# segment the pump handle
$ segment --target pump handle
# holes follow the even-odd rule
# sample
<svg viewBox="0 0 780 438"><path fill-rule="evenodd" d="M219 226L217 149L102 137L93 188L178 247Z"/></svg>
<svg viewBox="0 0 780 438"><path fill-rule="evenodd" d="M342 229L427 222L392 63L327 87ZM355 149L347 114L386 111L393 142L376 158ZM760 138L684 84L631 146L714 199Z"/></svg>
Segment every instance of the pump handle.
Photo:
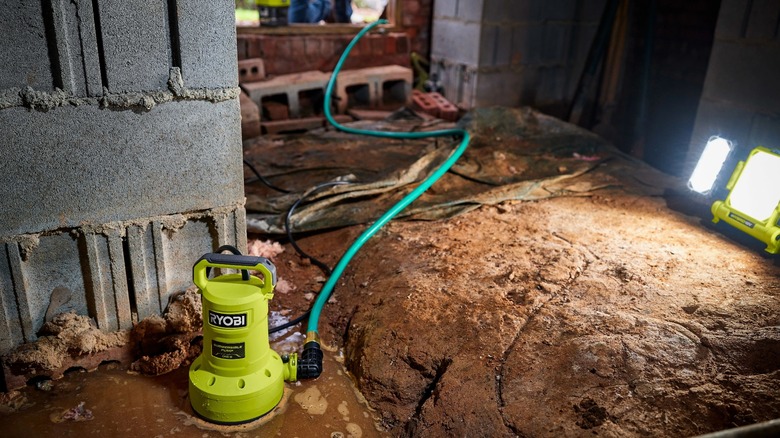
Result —
<svg viewBox="0 0 780 438"><path fill-rule="evenodd" d="M274 264L264 257L214 253L207 253L198 260L193 267L193 281L202 291L208 282L208 268L222 268L244 270L250 269L260 272L263 276L264 285L262 289L263 293L271 293L277 282L276 268Z"/></svg>

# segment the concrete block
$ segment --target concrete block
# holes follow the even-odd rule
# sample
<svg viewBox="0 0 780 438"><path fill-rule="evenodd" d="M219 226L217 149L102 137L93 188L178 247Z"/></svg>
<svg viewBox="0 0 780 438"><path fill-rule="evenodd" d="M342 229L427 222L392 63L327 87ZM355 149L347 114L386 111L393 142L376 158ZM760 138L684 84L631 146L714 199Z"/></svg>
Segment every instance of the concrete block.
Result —
<svg viewBox="0 0 780 438"><path fill-rule="evenodd" d="M512 27L512 64L529 65L537 65L541 64L541 60L542 52L541 48L544 40L543 35L545 31L545 25L539 24L530 24Z"/></svg>
<svg viewBox="0 0 780 438"><path fill-rule="evenodd" d="M118 93L133 91L150 91L167 89L168 72L171 66L170 55L178 56L178 49L169 47L170 37L167 2L151 2L144 0L128 0L120 2L99 2L100 32L102 38L105 67L106 85L111 92ZM234 57L235 47L229 54Z"/></svg>
<svg viewBox="0 0 780 438"><path fill-rule="evenodd" d="M517 27L506 25L483 25L482 30L482 47L480 53L480 66L507 66L513 63L519 63L520 59L520 55L515 56L516 50L513 43L513 34Z"/></svg>
<svg viewBox="0 0 780 438"><path fill-rule="evenodd" d="M769 41L774 39L778 30L778 19L780 19L780 3L776 0L752 0L747 26L745 30L745 37L751 39Z"/></svg>
<svg viewBox="0 0 780 438"><path fill-rule="evenodd" d="M41 6L49 2L21 1L5 3L0 18L0 29L3 29L2 48L0 48L0 90L17 87L21 88L30 86L38 90L49 91L53 89L55 84L47 48L47 35L53 36L54 29L51 8L47 7L45 13Z"/></svg>
<svg viewBox="0 0 780 438"><path fill-rule="evenodd" d="M479 61L480 47L481 27L479 23L465 23L456 21L444 20L434 20L432 33L431 52L432 57L446 58L451 62L476 66Z"/></svg>
<svg viewBox="0 0 780 438"><path fill-rule="evenodd" d="M529 83L527 70L523 69L521 72L508 70L491 72L480 72L475 79L478 83L475 85L473 106L480 107L495 105L514 107L521 105L521 103L532 103L536 88L533 83ZM522 102L525 96L526 101Z"/></svg>
<svg viewBox="0 0 780 438"><path fill-rule="evenodd" d="M468 22L480 22L482 21L484 5L485 0L459 0L457 5L456 16L459 19Z"/></svg>
<svg viewBox="0 0 780 438"><path fill-rule="evenodd" d="M267 81L244 84L243 88L254 102L260 107L262 107L264 99L275 96L284 96L290 112L291 117L299 117L301 113L301 108L299 98L299 92L307 90L324 90L329 79L329 75L319 71L309 71L307 72L277 76Z"/></svg>
<svg viewBox="0 0 780 438"><path fill-rule="evenodd" d="M3 128L3 141L17 146L18 153L8 153L0 163L0 183L4 196L0 196L0 236L21 234L76 227L83 223L101 223L201 210L238 203L244 198L241 165L240 113L238 99L214 103L203 101L180 101L161 104L146 112L104 110L95 105L58 107L45 112L29 110L23 107L0 110L0 124ZM58 183L51 182L56 176Z"/></svg>
<svg viewBox="0 0 780 438"><path fill-rule="evenodd" d="M236 53L237 49L235 25L235 4L224 1L194 1L178 0L169 4L175 5L176 11L168 10L171 20L176 23L172 33L178 31L178 41L180 53L180 65L185 85L190 88L209 88L234 87L238 84L236 76L237 64Z"/></svg>
<svg viewBox="0 0 780 438"><path fill-rule="evenodd" d="M482 22L489 24L520 24L541 23L543 20L543 9L545 2L544 0L528 0L524 1L508 0L485 0L484 5Z"/></svg>
<svg viewBox="0 0 780 438"><path fill-rule="evenodd" d="M160 286L157 280L155 258L156 254L154 242L155 238L155 230L153 225L145 224L143 225L132 225L126 228L126 234L127 254L129 258L135 311L136 315L134 320L138 321L153 315L162 314L165 304L161 301ZM161 234L161 230L157 229L157 234Z"/></svg>
<svg viewBox="0 0 780 438"><path fill-rule="evenodd" d="M113 330L131 327L134 322L164 310L171 295L191 286L192 265L202 254L212 251L224 244L234 245L242 251L246 250L245 210L241 206L232 209L135 220L129 225L117 223L100 228L99 232L88 229L71 229L39 236L18 237L0 246L0 304L7 319L0 320L0 355L23 341L35 341L37 332L43 324L51 293L59 285L71 290L70 300L59 308L58 312L72 311L92 317L100 329Z"/></svg>
<svg viewBox="0 0 780 438"><path fill-rule="evenodd" d="M95 15L92 2L51 2L53 30L52 50L56 51L59 67L59 80L62 89L78 96L102 96L101 64L97 40Z"/></svg>
<svg viewBox="0 0 780 438"><path fill-rule="evenodd" d="M569 44L571 40L572 24L549 23L544 25L540 59L543 64L556 64L560 65L565 64L568 59Z"/></svg>
<svg viewBox="0 0 780 438"><path fill-rule="evenodd" d="M715 34L716 39L739 39L745 37L742 33L743 25L749 17L749 11L748 6L753 2L750 0L721 0L721 4L716 27Z"/></svg>
<svg viewBox="0 0 780 438"><path fill-rule="evenodd" d="M239 84L245 84L243 83L262 81L266 78L265 65L263 58L252 58L238 61L238 78Z"/></svg>
<svg viewBox="0 0 780 438"><path fill-rule="evenodd" d="M712 50L708 71L702 95L709 99L730 102L738 106L755 109L756 112L769 113L780 113L780 83L777 79L777 73L780 69L780 44L750 44L727 41L717 41Z"/></svg>
<svg viewBox="0 0 780 438"><path fill-rule="evenodd" d="M543 21L564 21L569 22L574 19L580 4L593 2L590 0L586 1L578 0L547 0L541 1L542 5L541 13Z"/></svg>
<svg viewBox="0 0 780 438"><path fill-rule="evenodd" d="M459 0L435 0L433 6L433 18L452 18L456 16L457 8Z"/></svg>
<svg viewBox="0 0 780 438"><path fill-rule="evenodd" d="M473 108L475 104L477 89L477 74L473 67L462 64L450 63L448 60L439 58L432 58L432 73L436 73L440 79L444 91L443 95L451 101L456 103L458 107L467 108ZM499 88L503 89L503 85Z"/></svg>
<svg viewBox="0 0 780 438"><path fill-rule="evenodd" d="M260 111L257 105L245 93L241 93L240 97L241 117L241 124L242 140L256 137L260 135Z"/></svg>
<svg viewBox="0 0 780 438"><path fill-rule="evenodd" d="M345 114L347 107L357 106L373 108L388 106L402 106L411 100L411 87L413 76L411 69L395 65L341 71L338 77L336 85L337 107L339 113Z"/></svg>
<svg viewBox="0 0 780 438"><path fill-rule="evenodd" d="M14 261L14 270L18 272L18 259L19 257L18 244L14 242L10 243L0 244L0 285L0 320L0 354L4 353L16 345L23 343L25 339L23 329L20 322L18 306L14 292L14 277L9 256L18 258Z"/></svg>
<svg viewBox="0 0 780 438"><path fill-rule="evenodd" d="M587 1L577 1L577 9L575 19L579 24L592 25L597 26L603 14L604 9L607 3L607 0L591 0Z"/></svg>

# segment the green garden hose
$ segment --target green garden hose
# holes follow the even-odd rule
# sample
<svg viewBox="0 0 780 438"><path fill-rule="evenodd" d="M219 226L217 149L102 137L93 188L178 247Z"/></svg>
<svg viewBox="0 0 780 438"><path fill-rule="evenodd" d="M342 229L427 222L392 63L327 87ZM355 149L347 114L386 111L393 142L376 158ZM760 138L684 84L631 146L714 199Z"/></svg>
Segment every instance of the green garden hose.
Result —
<svg viewBox="0 0 780 438"><path fill-rule="evenodd" d="M460 143L443 164L424 180L410 193L394 205L359 236L343 255L319 293L312 307L308 322L306 340L304 346L304 351L299 361L299 371L301 361L310 362L319 359L319 370L311 370L314 375L309 377L316 377L321 369L321 360L322 354L319 350L318 326L320 315L333 290L348 264L365 243L393 218L430 188L440 177L444 175L467 149L470 139L469 133L462 129L449 129L425 132L386 132L352 128L340 124L332 117L330 105L333 90L337 76L350 52L360 39L378 25L386 23L386 20L379 20L362 29L352 40L343 52L334 69L326 88L324 109L325 117L337 129L348 133L385 138L402 139L417 139L435 137L461 137Z"/></svg>

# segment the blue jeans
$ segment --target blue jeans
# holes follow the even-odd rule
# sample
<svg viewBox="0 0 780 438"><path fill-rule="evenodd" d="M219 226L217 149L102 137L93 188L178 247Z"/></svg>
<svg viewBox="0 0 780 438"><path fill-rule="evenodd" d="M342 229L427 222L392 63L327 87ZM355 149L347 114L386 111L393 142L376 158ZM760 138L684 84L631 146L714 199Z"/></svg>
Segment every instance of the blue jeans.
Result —
<svg viewBox="0 0 780 438"><path fill-rule="evenodd" d="M320 21L325 19L330 14L331 4L331 0L292 0L290 4L288 15L288 21L291 23L317 23Z"/></svg>
<svg viewBox="0 0 780 438"><path fill-rule="evenodd" d="M334 0L291 0L288 15L288 21L291 23L317 23L327 18L330 14L332 6ZM351 0L335 0L335 8L334 8L335 21L341 23L350 23L352 13Z"/></svg>

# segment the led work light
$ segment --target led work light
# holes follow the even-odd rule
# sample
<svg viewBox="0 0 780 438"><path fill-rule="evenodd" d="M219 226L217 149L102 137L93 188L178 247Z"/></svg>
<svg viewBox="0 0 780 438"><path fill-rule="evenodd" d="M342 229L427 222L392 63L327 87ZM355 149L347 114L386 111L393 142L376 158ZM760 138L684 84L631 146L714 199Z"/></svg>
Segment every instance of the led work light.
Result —
<svg viewBox="0 0 780 438"><path fill-rule="evenodd" d="M739 161L725 187L729 192L725 200L716 200L712 205L713 222L717 223L722 220L734 227L754 237L767 245L766 251L773 254L780 252L780 182L778 178L780 171L780 153L761 146L752 150L745 161ZM719 137L713 137L709 141L689 181L689 187L697 192L706 193L710 192L731 149L730 142Z"/></svg>

